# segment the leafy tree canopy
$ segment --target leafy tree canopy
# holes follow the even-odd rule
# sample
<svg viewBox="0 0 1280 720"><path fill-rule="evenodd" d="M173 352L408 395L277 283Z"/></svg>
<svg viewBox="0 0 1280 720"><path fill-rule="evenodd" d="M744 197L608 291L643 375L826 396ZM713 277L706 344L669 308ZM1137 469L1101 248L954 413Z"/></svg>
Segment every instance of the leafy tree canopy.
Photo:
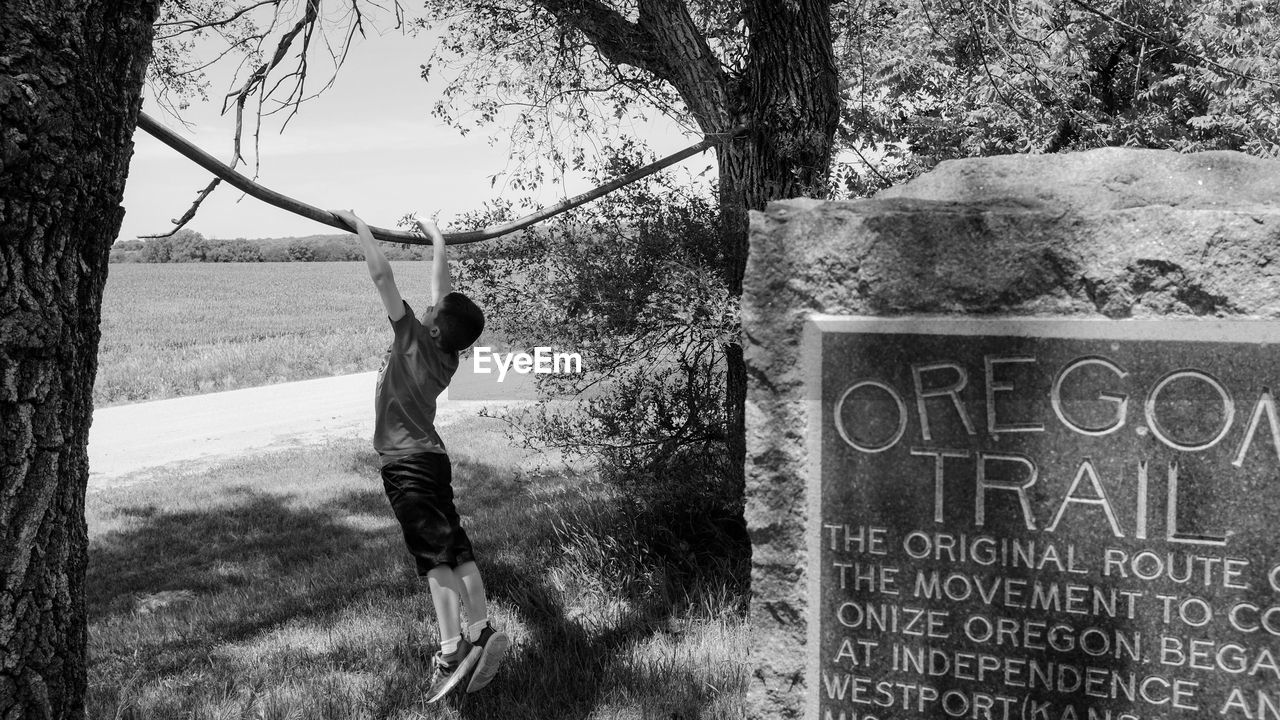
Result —
<svg viewBox="0 0 1280 720"><path fill-rule="evenodd" d="M1280 141L1280 118L1276 103L1280 69L1280 5L1254 0L1031 0L1009 4L974 0L868 0L836 6L841 34L836 47L842 70L844 112L838 140L844 149L844 189L857 195L908 178L947 158L1033 152L1051 152L1117 145L1192 151L1228 148L1274 158Z"/></svg>

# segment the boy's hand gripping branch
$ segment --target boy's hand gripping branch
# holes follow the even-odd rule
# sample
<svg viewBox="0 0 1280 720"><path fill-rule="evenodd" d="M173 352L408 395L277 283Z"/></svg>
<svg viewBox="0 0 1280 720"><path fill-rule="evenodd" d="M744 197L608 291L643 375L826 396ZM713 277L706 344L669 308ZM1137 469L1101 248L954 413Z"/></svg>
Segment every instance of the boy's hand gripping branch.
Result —
<svg viewBox="0 0 1280 720"><path fill-rule="evenodd" d="M420 232L426 237L431 239L433 248L432 283L432 305L439 305L444 296L451 292L452 288L445 239L435 223L430 220L424 220L415 216L413 220Z"/></svg>
<svg viewBox="0 0 1280 720"><path fill-rule="evenodd" d="M396 285L391 265L380 248L368 225L351 210L333 210L332 216L348 226L352 231L356 232L361 244L370 275L378 291L389 318L393 323L405 315L404 303Z"/></svg>

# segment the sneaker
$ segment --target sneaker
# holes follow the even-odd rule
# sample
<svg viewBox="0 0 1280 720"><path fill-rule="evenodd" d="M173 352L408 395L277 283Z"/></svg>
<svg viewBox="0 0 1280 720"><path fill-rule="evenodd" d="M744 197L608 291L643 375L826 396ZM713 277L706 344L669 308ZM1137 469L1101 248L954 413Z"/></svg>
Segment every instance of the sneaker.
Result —
<svg viewBox="0 0 1280 720"><path fill-rule="evenodd" d="M474 643L473 653L479 656L466 693L473 693L483 688L489 684L495 675L511 643L510 638L503 632L494 630L491 626L486 625Z"/></svg>
<svg viewBox="0 0 1280 720"><path fill-rule="evenodd" d="M482 652L480 646L473 646L464 639L459 644L458 651L453 654L453 660L449 662L439 650L433 656L434 674L427 703L435 703L455 689L471 672L481 657Z"/></svg>

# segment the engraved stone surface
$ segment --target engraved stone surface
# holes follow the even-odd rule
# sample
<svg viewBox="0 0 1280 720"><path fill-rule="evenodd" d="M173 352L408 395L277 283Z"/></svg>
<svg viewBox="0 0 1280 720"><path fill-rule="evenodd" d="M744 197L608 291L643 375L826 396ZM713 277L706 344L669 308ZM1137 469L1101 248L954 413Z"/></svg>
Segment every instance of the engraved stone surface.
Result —
<svg viewBox="0 0 1280 720"><path fill-rule="evenodd" d="M1111 149L1062 156L1008 157L943 163L932 173L874 200L833 203L805 200L772 203L764 213L754 213L742 313L749 384L747 407L747 517L753 544L750 708L755 717L801 717L820 680L810 668L812 624L818 620L808 592L817 560L806 530L817 513L806 480L818 470L806 369L816 350L802 346L802 329L812 314L875 316L1001 317L1149 318L1175 316L1193 323L1223 318L1280 318L1280 176L1280 164L1226 152L1184 156L1161 152ZM1238 413L1252 412L1256 388L1240 395ZM1167 469L1156 471L1148 469L1150 487L1166 482ZM999 372L1017 372L1020 364L1001 365ZM1254 453L1269 431L1264 421ZM1086 427L1106 418L1081 418Z"/></svg>
<svg viewBox="0 0 1280 720"><path fill-rule="evenodd" d="M1280 422L1271 388L1280 386L1280 323L1246 322L824 319L812 325L813 424L819 426L818 471L809 488L818 508L809 525L819 564L811 576L816 622L811 625L810 716L837 718L1114 718L1268 717L1280 712L1280 514Z"/></svg>

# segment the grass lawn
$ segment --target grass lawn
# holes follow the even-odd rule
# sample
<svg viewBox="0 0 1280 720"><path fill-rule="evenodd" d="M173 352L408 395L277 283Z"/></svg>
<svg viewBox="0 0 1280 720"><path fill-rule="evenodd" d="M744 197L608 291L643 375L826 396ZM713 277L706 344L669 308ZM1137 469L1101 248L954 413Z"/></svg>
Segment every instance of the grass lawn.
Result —
<svg viewBox="0 0 1280 720"><path fill-rule="evenodd" d="M475 545L490 596L491 617L514 638L513 648L492 686L474 695L457 694L432 707L424 704L437 634L430 601L417 580L378 479L376 457L365 441L354 439L248 457L210 470L89 492L86 511L90 535L88 594L90 669L89 717L191 719L628 718L736 718L744 716L746 630L722 586L705 582L695 593L678 593L637 537L633 521L618 513L591 472L555 464L536 474L518 471L528 459L512 446L496 420L478 420L453 442L459 508Z"/></svg>

